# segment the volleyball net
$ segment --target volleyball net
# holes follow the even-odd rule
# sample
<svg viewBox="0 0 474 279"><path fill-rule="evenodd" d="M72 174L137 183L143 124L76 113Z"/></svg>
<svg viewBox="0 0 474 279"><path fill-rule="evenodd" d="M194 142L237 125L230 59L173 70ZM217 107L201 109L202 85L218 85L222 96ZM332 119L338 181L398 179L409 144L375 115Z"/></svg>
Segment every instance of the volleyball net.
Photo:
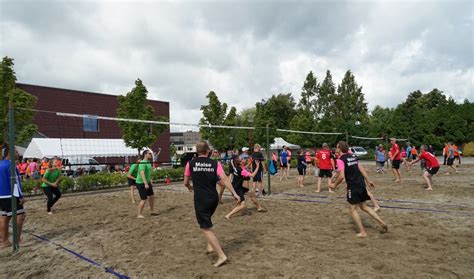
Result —
<svg viewBox="0 0 474 279"><path fill-rule="evenodd" d="M268 126L264 127L216 125L208 124L171 122L167 120L146 120L122 118L100 115L89 115L60 111L28 110L16 107L15 114L29 113L34 114L34 118L39 128L30 142L18 144L24 148L20 154L20 159L37 160L38 164L45 158L57 158L61 160L61 164L67 168L67 173L93 173L101 171L107 171L111 172L124 169L129 165L137 161L144 150L150 150L153 155L153 162L155 167L181 167L195 155L197 141L206 140L217 153L211 155L226 163L231 159L233 149L242 152L242 148L248 147L251 154L254 144L262 145L265 157L270 157L270 151L274 151L278 154L285 146L294 151L298 149L308 149L314 152L325 143L334 148L339 140L345 140L352 146L360 146L370 150L381 144L388 145L388 137L366 137L358 135L352 135L338 131L336 126L333 131L305 131L279 128ZM398 139L403 142L409 139ZM292 152L293 156L298 152Z"/></svg>

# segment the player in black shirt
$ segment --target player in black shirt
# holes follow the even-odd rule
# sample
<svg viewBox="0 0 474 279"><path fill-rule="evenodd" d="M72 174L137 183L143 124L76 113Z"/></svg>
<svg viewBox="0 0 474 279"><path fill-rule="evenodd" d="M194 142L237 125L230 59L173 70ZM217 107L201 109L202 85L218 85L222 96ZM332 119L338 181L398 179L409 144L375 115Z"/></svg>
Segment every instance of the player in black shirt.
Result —
<svg viewBox="0 0 474 279"><path fill-rule="evenodd" d="M257 164L259 164L259 170L255 176L254 175L253 180L252 190L257 192L257 196L258 196L263 193L263 189L262 182L264 171L266 172L266 167L265 163L262 163L266 160L265 159L263 155L260 151L262 147L258 144L254 144L254 152L251 156L252 162L252 171L255 171L257 167ZM256 188L257 185L257 190Z"/></svg>
<svg viewBox="0 0 474 279"><path fill-rule="evenodd" d="M251 191L249 193L249 189L243 186L244 182L254 176L258 173L260 168L260 164L257 164L257 166L253 173L249 172L242 166L244 162L238 157L233 160L234 169L233 170L233 179L232 184L236 192L240 198L240 203L238 203L236 207L233 208L231 212L224 217L228 220L234 215L246 207L245 202L245 195L248 191L248 196L253 203L254 203L257 208L257 212L266 212L267 210L261 206L256 197L255 193Z"/></svg>
<svg viewBox="0 0 474 279"><path fill-rule="evenodd" d="M357 211L358 206L361 210L365 212L379 223L382 228L382 233L388 232L388 228L384 221L380 218L374 210L366 205L365 201L370 199L366 189L366 184L373 188L375 187L374 183L370 181L364 168L358 163L358 159L355 155L348 153L349 149L347 143L343 141L341 141L337 144L336 151L342 153L337 162L338 170L337 176L335 182L331 182L330 187L334 189L345 179L347 184L347 198L351 215L359 230L357 237L366 237L367 235L362 223L361 219Z"/></svg>
<svg viewBox="0 0 474 279"><path fill-rule="evenodd" d="M224 172L222 167L219 162L213 160L207 157L209 151L209 147L207 143L203 141L196 144L196 150L199 156L190 161L186 166L184 180L184 184L190 191L194 191L194 204L196 217L201 229L207 240L207 252L217 252L218 259L214 266L218 267L228 260L224 253L216 236L212 229L212 223L211 218L218 205L219 199L215 184L225 185L232 194L235 199L240 203L240 198L236 193ZM191 177L193 184L190 183Z"/></svg>
<svg viewBox="0 0 474 279"><path fill-rule="evenodd" d="M298 151L297 162L298 177L297 179L299 188L300 187L304 187L304 177L305 179L307 165L305 155L304 157L303 150L301 149Z"/></svg>

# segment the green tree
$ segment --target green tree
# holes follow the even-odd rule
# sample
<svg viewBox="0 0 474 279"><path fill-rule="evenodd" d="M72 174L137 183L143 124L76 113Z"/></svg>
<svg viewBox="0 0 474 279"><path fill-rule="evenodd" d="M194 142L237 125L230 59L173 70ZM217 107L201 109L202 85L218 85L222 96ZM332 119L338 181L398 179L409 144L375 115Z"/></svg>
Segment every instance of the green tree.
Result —
<svg viewBox="0 0 474 279"><path fill-rule="evenodd" d="M358 85L352 72L348 69L340 85L338 85L337 92L334 105L330 107L330 113L333 123L333 125L342 131L346 132L350 135L364 136L367 135L368 127L368 110L364 95L362 91L362 87ZM352 142L357 142L357 140L352 140Z"/></svg>
<svg viewBox="0 0 474 279"><path fill-rule="evenodd" d="M151 105L147 104L147 98L148 92L145 86L141 80L138 78L135 82L135 87L124 96L119 96L117 97L119 105L117 111L118 118L135 119L153 121L166 121L165 117L156 116L154 108ZM152 146L156 141L161 133L167 128L165 125L123 121L119 121L119 126L122 131L122 136L127 146L138 150L139 154L143 148Z"/></svg>
<svg viewBox="0 0 474 279"><path fill-rule="evenodd" d="M4 57L2 60L0 67L0 141L4 142L8 142L8 118L9 102L11 101L14 108L30 109L34 109L36 104L37 98L34 96L20 89L16 88L16 75L13 68L14 64L12 58ZM15 110L15 122L16 130L15 137L17 143L23 143L30 139L37 130L37 125L33 124L34 113L27 111L23 111Z"/></svg>
<svg viewBox="0 0 474 279"><path fill-rule="evenodd" d="M199 123L202 125L235 126L237 123L237 115L236 110L233 106L228 113L227 111L228 107L226 103L221 103L215 92L211 91L206 97L209 101L207 105L202 105L201 110L203 115ZM200 131L202 138L208 140L214 148L222 151L232 146L233 144L234 135L237 132L232 129L208 127L201 127Z"/></svg>
<svg viewBox="0 0 474 279"><path fill-rule="evenodd" d="M271 127L269 135L270 137L270 145L276 136L285 138L288 134L279 132L277 134L276 128L287 129L289 128L289 123L296 113L295 108L296 104L292 96L289 92L288 94L283 94L273 95L267 100L263 100L260 102L256 103L256 112L254 120L254 126L258 128L255 131L255 142L260 144L266 147L266 129L260 129L266 127L267 123Z"/></svg>
<svg viewBox="0 0 474 279"><path fill-rule="evenodd" d="M316 116L315 106L316 102L315 98L319 93L319 85L316 78L310 70L302 87L301 97L298 104L296 113L290 122L290 129L298 131L313 131L315 127L316 123L315 114ZM290 133L288 136L288 140L291 142L296 142L300 145L304 147L309 147L314 145L315 141L315 136L307 134L295 133Z"/></svg>

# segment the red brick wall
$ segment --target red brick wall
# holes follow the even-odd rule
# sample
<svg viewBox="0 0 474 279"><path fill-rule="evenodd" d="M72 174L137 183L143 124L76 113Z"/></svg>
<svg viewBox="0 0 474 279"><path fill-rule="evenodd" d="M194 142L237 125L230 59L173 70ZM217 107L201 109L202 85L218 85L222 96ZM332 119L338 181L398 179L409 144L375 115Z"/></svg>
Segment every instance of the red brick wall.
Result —
<svg viewBox="0 0 474 279"><path fill-rule="evenodd" d="M37 102L36 109L46 111L94 115L112 117L116 117L116 112L118 105L117 96L80 91L25 84L18 83L17 87L37 97ZM99 132L83 132L83 118L62 117L55 114L39 112L35 114L34 121L39 127L39 132L50 138L121 138L121 131L116 121L99 120ZM169 126L160 136L158 140L153 146L153 150L162 149L161 153L158 159L161 162L169 162L170 154L170 135ZM148 100L149 104L154 107L155 113L159 116L163 116L169 119L169 103L160 101Z"/></svg>

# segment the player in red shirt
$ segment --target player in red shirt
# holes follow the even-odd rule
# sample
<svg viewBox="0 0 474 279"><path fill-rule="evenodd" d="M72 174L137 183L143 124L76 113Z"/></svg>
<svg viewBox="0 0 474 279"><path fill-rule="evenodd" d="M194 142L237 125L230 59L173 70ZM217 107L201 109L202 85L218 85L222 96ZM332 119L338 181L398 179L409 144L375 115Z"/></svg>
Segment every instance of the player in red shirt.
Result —
<svg viewBox="0 0 474 279"><path fill-rule="evenodd" d="M390 158L392 163L392 171L395 177L395 182L401 182L402 180L399 168L400 168L401 156L401 152L399 146L396 142L396 138L391 138L391 145L390 154L391 154Z"/></svg>
<svg viewBox="0 0 474 279"><path fill-rule="evenodd" d="M421 153L418 158L410 163L412 165L419 161L423 159L425 160L425 170L423 174L423 177L426 182L428 186L426 190L433 190L432 185L432 176L436 174L438 171L440 167L439 161L437 159L434 155L427 151L427 147L423 144L420 148Z"/></svg>
<svg viewBox="0 0 474 279"><path fill-rule="evenodd" d="M332 171L333 171L335 167L334 160L332 160L332 156L331 152L328 147L328 144L324 143L321 150L317 152L316 157L316 165L319 169L319 172L317 185L317 189L315 192L320 193L321 181L323 177L327 177L328 179L327 184L328 182L328 188L330 193L331 193L335 192L329 187L331 181L332 175Z"/></svg>

